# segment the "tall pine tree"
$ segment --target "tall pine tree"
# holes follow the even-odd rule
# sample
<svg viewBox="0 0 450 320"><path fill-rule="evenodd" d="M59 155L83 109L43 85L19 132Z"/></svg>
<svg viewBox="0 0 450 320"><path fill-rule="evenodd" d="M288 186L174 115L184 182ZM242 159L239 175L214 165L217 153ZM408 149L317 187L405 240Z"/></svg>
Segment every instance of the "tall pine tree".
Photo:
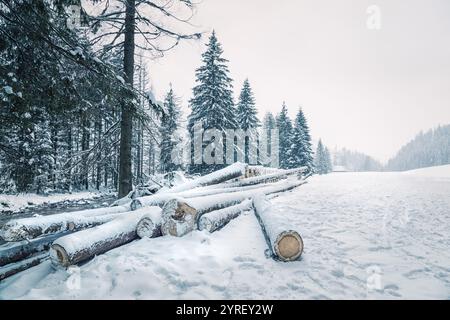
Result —
<svg viewBox="0 0 450 320"><path fill-rule="evenodd" d="M165 98L164 105L166 113L162 116L161 123L161 139L160 162L160 168L162 172L169 172L177 170L179 168L179 164L174 162L172 158L173 151L178 143L180 143L176 136L176 132L179 126L180 110L175 97L172 87L171 87Z"/></svg>
<svg viewBox="0 0 450 320"><path fill-rule="evenodd" d="M289 154L291 146L292 140L292 124L291 120L288 115L288 111L285 102L283 102L282 109L277 117L276 122L277 127L279 131L279 163L281 168L289 168Z"/></svg>
<svg viewBox="0 0 450 320"><path fill-rule="evenodd" d="M214 31L210 37L206 50L202 55L203 65L196 70L196 85L193 90L193 97L190 101L190 105L192 110L188 118L188 129L193 141L193 128L195 124L201 123L203 130L212 129L217 129L222 133L223 145L223 155L222 164L205 164L203 160L201 164L193 164L194 152L191 152L192 161L189 167L190 173L198 173L205 174L216 170L225 167L226 143L224 133L226 129L237 129L236 114L234 106L232 88L232 80L229 76L229 70L227 64L228 60L222 57L223 51L221 45L218 41ZM219 139L215 137L210 141L205 141L203 147Z"/></svg>
<svg viewBox="0 0 450 320"><path fill-rule="evenodd" d="M326 174L332 171L332 166L330 153L327 147L323 145L321 138L318 143L315 155L315 172L321 175Z"/></svg>
<svg viewBox="0 0 450 320"><path fill-rule="evenodd" d="M257 116L257 111L256 109L254 96L248 78L244 82L239 98L237 106L237 121L239 128L245 131L249 130L248 131L249 136L245 137L244 152L244 158L246 163L250 163L251 157L249 156L250 148L250 143L256 144L258 138L256 129L260 126L260 122ZM256 154L255 157L256 160Z"/></svg>
<svg viewBox="0 0 450 320"><path fill-rule="evenodd" d="M296 117L291 140L291 144L288 153L288 167L292 168L305 166L308 168L308 172L312 172L314 168L313 152L312 151L311 137L309 131L309 127L306 118L301 108Z"/></svg>

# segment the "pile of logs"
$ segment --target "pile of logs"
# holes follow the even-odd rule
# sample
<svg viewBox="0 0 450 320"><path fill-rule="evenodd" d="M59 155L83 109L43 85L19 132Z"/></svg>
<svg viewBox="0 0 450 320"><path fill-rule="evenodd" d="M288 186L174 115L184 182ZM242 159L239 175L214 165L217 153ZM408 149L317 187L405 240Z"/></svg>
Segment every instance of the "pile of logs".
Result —
<svg viewBox="0 0 450 320"><path fill-rule="evenodd" d="M260 225L270 251L274 259L285 261L298 260L303 250L303 242L299 233L291 228L288 222L283 219L283 213L270 203L268 199L298 187L305 183L304 168L286 170L265 168L236 163L223 169L168 189L162 188L151 195L138 197L130 196L119 200L111 207L45 216L11 220L0 229L0 237L9 243L0 247L0 280L34 266L49 258L54 266L67 268L71 265L79 264L96 256L140 238L153 238L167 235L181 237L195 230L205 230L211 233L221 229L244 211L253 211Z"/></svg>

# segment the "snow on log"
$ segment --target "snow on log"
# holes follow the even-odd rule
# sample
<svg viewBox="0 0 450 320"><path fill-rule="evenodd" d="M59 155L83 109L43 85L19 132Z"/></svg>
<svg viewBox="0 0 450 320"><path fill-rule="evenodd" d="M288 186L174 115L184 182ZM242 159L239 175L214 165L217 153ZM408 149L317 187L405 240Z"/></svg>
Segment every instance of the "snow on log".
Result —
<svg viewBox="0 0 450 320"><path fill-rule="evenodd" d="M143 207L152 206L156 206L163 207L163 206L168 200L173 199L174 195L169 193L163 193L159 194L160 193L152 195L134 199L131 203L130 206L131 210L134 211L139 209Z"/></svg>
<svg viewBox="0 0 450 320"><path fill-rule="evenodd" d="M145 210L145 214L138 223L137 226L136 231L139 238L145 238L143 237L152 238L162 236L161 228L162 220L162 212L161 208L157 207L152 207L148 208L142 208L137 211Z"/></svg>
<svg viewBox="0 0 450 320"><path fill-rule="evenodd" d="M236 205L249 198L261 193L266 195L289 191L307 182L300 180L286 180L257 189L240 192L219 194L189 199L178 198L176 197L166 202L163 208L162 220L163 220L161 229L163 235L182 236L196 229L198 221L203 214L213 211Z"/></svg>
<svg viewBox="0 0 450 320"><path fill-rule="evenodd" d="M233 219L239 216L243 212L252 209L252 200L248 199L242 202L242 203L222 209L213 211L205 214L201 216L198 222L198 230L206 230L211 233L221 229Z"/></svg>
<svg viewBox="0 0 450 320"><path fill-rule="evenodd" d="M291 229L291 225L287 222L285 216L284 218L285 209L273 205L266 199L265 195L262 194L255 197L253 201L254 211L262 230L267 243L274 257L282 261L291 261L299 259L303 251L303 241L299 233Z"/></svg>
<svg viewBox="0 0 450 320"><path fill-rule="evenodd" d="M6 265L6 266L0 268L0 281L4 280L6 278L33 267L36 266L48 258L48 252L45 252L45 253L14 263Z"/></svg>
<svg viewBox="0 0 450 320"><path fill-rule="evenodd" d="M210 187L210 189L223 188L232 188L243 187L261 184L268 183L277 182L288 178L293 175L297 174L299 175L306 170L306 167L300 167L302 168L297 168L285 170L281 170L281 169L276 172L258 176L255 176L239 180L239 181L230 182L218 184Z"/></svg>
<svg viewBox="0 0 450 320"><path fill-rule="evenodd" d="M247 164L237 162L225 168L211 173L193 180L187 182L167 190L164 192L175 193L190 190L194 188L200 187L217 184L233 179L246 175Z"/></svg>
<svg viewBox="0 0 450 320"><path fill-rule="evenodd" d="M72 231L79 230L101 224L112 220L115 215L129 211L131 207L127 206L120 206L94 209L44 216L17 219L11 220L4 225L0 231L0 237L7 241L17 241L34 239L40 236L67 231Z"/></svg>
<svg viewBox="0 0 450 320"><path fill-rule="evenodd" d="M136 228L138 223L147 212L154 209L150 207L141 210L130 212L118 218L99 226L71 234L60 238L55 241L51 247L50 252L50 257L54 265L59 265L65 267L76 264L89 259L96 255L104 253L112 249L130 242L137 238Z"/></svg>
<svg viewBox="0 0 450 320"><path fill-rule="evenodd" d="M48 251L50 247L54 240L69 233L68 232L61 233L49 235L29 241L23 241L18 243L10 244L5 245L0 247L0 266L4 266L8 264L14 263L28 258L40 252Z"/></svg>

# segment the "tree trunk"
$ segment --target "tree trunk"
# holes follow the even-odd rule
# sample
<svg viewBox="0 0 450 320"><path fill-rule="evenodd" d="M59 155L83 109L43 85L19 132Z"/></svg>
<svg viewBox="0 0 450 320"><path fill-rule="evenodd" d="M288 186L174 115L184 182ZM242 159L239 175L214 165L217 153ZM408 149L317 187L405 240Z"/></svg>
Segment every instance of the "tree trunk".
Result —
<svg viewBox="0 0 450 320"><path fill-rule="evenodd" d="M291 225L286 221L285 214L285 208L273 206L264 196L261 195L254 198L253 204L254 202L255 213L267 243L272 253L273 257L282 261L291 261L298 260L302 254L304 245L301 237L297 231L291 229Z"/></svg>
<svg viewBox="0 0 450 320"><path fill-rule="evenodd" d="M143 210L138 212L131 212L119 218L102 225L65 236L56 240L53 244L50 251L50 257L54 265L66 267L85 261L95 256L106 252L112 249L130 242L137 239L136 227L138 223L146 213Z"/></svg>
<svg viewBox="0 0 450 320"><path fill-rule="evenodd" d="M4 267L0 268L0 281L4 280L6 278L23 271L38 265L43 261L48 258L48 254L47 252L37 256L18 262L8 265Z"/></svg>
<svg viewBox="0 0 450 320"><path fill-rule="evenodd" d="M67 234L68 233L60 233L58 234L48 235L38 239L36 239L27 243L21 242L12 246L9 246L5 248L0 248L0 267L26 259L37 253L49 250L51 245L54 240Z"/></svg>
<svg viewBox="0 0 450 320"><path fill-rule="evenodd" d="M269 195L289 191L297 187L306 183L306 181L300 180L294 181L283 181L279 183L259 189L250 190L241 192L221 194L189 199L176 198L176 195L164 204L162 218L163 218L162 229L163 235L171 235L180 237L196 229L199 220L203 214L216 210L225 208L239 204L246 199L251 198L260 194Z"/></svg>
<svg viewBox="0 0 450 320"><path fill-rule="evenodd" d="M118 214L126 212L130 210L129 206L119 206L115 207L112 207L93 209L67 213L52 215L12 220L5 224L0 231L0 236L7 241L17 241L34 239L42 235L57 233L67 231L73 231L94 226L111 220Z"/></svg>
<svg viewBox="0 0 450 320"><path fill-rule="evenodd" d="M119 165L119 190L118 194L119 198L126 196L132 189L132 141L133 109L132 97L128 96L124 100L122 105L121 120L120 158ZM133 87L134 73L135 30L135 23L136 7L135 0L127 0L126 3L125 26L124 53L124 62L125 82L131 87Z"/></svg>
<svg viewBox="0 0 450 320"><path fill-rule="evenodd" d="M146 207L137 211L144 211L147 213L142 217L137 226L137 235L141 238L147 237L148 238L153 238L157 237L162 236L161 228L162 220L162 212L161 208L157 207Z"/></svg>
<svg viewBox="0 0 450 320"><path fill-rule="evenodd" d="M253 208L251 200L244 200L243 202L234 206L229 207L222 209L213 211L205 214L200 217L198 224L198 230L206 230L211 233L221 229L226 225L232 220L239 216L243 211L251 210Z"/></svg>

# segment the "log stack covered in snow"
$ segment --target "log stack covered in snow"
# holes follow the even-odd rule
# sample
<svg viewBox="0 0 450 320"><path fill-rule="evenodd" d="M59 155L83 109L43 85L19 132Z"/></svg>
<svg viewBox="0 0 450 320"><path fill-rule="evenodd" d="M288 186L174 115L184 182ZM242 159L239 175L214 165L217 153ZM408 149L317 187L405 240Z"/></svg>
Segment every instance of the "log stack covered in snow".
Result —
<svg viewBox="0 0 450 320"><path fill-rule="evenodd" d="M153 238L167 235L181 237L194 230L203 230L214 232L222 228L245 211L254 211L269 246L276 258L283 261L291 261L299 258L303 250L303 243L300 236L289 224L278 209L270 204L267 199L298 187L307 182L300 177L306 168L300 168L287 170L271 169L237 163L226 168L170 188L162 188L152 195L130 199L122 199L116 202L117 206L74 212L12 220L5 224L0 231L0 236L7 241L22 241L15 244L0 247L0 278L4 278L38 264L49 256L53 264L65 267L82 262L139 238Z"/></svg>

